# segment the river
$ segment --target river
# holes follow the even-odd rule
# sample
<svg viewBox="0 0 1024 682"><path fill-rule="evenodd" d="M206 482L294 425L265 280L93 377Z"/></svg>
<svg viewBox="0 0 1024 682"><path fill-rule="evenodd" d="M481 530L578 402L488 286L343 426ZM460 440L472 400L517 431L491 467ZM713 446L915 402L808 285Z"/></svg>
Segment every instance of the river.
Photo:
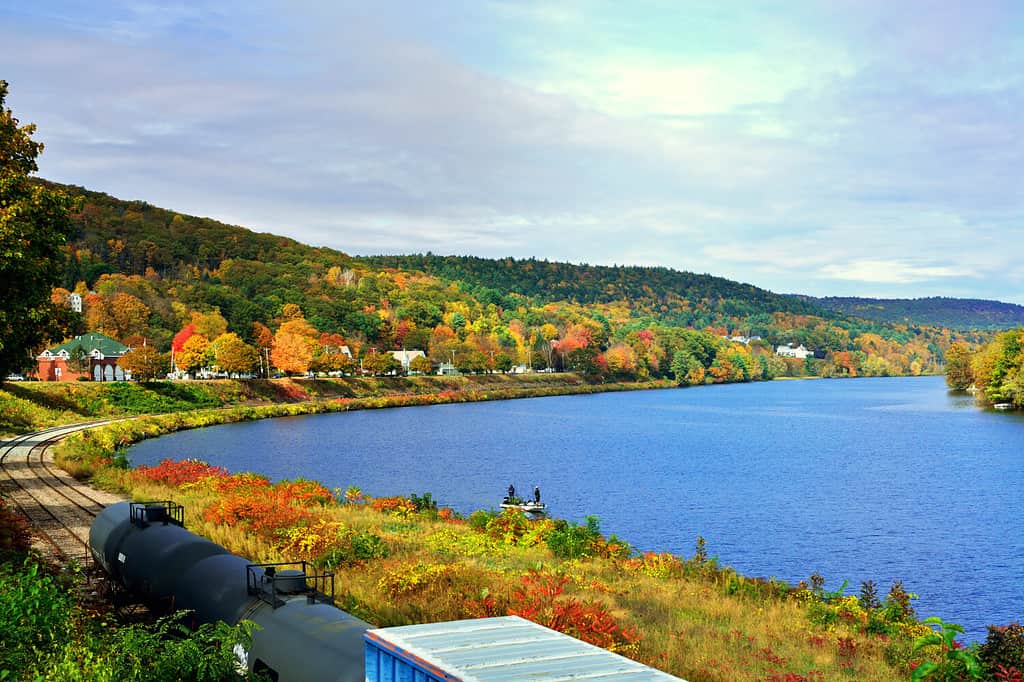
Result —
<svg viewBox="0 0 1024 682"><path fill-rule="evenodd" d="M794 583L819 571L833 590L849 579L849 592L856 594L862 580L874 580L883 596L894 579L921 597L913 604L920 616L937 615L965 626L968 640L984 640L986 626L1024 618L1024 524L1019 519L1024 481L1024 415L980 411L969 397L949 394L941 377L771 382L364 411L268 420L182 432L139 444L130 451L132 464L153 464L164 458L199 458L235 471L252 470L276 479L306 477L336 488L356 485L372 496L432 492L436 499L462 513L497 506L510 482L527 495L538 485L554 516L580 521L589 513L599 516L603 532L617 534L639 548L692 556L697 536L706 537L709 554L749 576L772 576Z"/></svg>

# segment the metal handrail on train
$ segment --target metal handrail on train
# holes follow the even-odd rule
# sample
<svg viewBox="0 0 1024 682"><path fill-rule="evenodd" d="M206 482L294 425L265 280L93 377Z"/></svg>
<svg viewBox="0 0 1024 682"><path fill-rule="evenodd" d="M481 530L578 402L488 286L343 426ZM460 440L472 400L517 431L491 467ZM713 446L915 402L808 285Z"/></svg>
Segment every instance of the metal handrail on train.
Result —
<svg viewBox="0 0 1024 682"><path fill-rule="evenodd" d="M278 595L305 595L310 604L318 602L335 605L334 573L309 573L309 564L305 561L246 565L247 591L250 595L255 596L276 609L287 602ZM297 590L295 585L302 585Z"/></svg>
<svg viewBox="0 0 1024 682"><path fill-rule="evenodd" d="M131 523L143 528L156 523L160 523L164 525L174 525L184 528L184 506L169 500L161 501L137 502L130 503L129 516Z"/></svg>

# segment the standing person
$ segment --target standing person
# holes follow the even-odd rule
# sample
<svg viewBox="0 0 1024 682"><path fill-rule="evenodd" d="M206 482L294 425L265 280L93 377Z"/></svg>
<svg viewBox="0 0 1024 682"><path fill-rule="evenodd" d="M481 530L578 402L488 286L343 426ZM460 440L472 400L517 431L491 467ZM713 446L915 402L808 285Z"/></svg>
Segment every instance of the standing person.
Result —
<svg viewBox="0 0 1024 682"><path fill-rule="evenodd" d="M513 502L515 497L515 489L513 484L510 484L508 488L508 497L510 502Z"/></svg>
<svg viewBox="0 0 1024 682"><path fill-rule="evenodd" d="M539 505L540 503L540 491L539 486L535 486L534 491L534 502Z"/></svg>

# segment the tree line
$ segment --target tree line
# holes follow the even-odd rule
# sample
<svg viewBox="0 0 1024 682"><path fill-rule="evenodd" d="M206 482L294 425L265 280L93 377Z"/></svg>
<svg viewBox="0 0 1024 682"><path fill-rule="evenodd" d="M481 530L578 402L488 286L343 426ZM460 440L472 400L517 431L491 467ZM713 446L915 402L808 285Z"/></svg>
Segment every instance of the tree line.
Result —
<svg viewBox="0 0 1024 682"><path fill-rule="evenodd" d="M986 405L1009 404L1018 408L1024 408L1024 327L1001 332L994 339L973 351L966 344L956 343L947 352L946 382L952 390L974 392L979 402Z"/></svg>

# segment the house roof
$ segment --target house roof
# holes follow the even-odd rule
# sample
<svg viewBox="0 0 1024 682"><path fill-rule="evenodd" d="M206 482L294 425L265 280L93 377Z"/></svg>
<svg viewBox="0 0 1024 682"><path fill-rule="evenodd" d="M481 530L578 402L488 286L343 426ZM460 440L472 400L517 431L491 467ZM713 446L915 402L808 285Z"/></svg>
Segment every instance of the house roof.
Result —
<svg viewBox="0 0 1024 682"><path fill-rule="evenodd" d="M69 356L74 356L80 348L87 355L97 351L106 357L118 357L124 355L130 348L115 340L97 332L93 332L79 336L53 348L46 350L51 355L57 355L62 351L66 351Z"/></svg>

